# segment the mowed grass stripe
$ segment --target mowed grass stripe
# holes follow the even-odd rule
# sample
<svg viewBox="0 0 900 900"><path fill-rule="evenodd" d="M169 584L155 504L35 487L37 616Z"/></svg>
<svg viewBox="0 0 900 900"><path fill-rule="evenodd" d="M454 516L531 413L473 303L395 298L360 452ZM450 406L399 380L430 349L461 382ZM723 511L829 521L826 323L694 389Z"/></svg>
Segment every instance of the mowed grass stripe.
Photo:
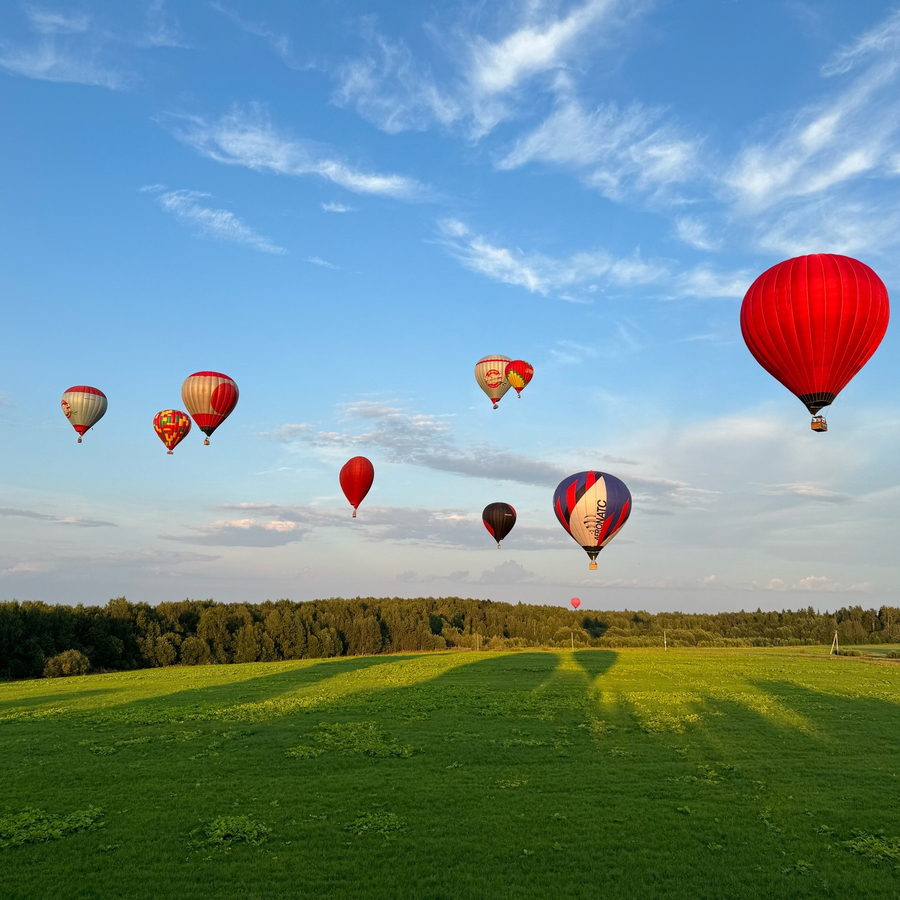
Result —
<svg viewBox="0 0 900 900"><path fill-rule="evenodd" d="M548 897L896 897L896 878L890 840L900 836L897 803L900 667L856 659L831 660L804 652L660 650L431 654L158 670L0 685L0 820L33 808L60 818L85 809L103 809L102 823L43 842L0 849L0 893L4 897L380 897L389 898ZM312 749L306 757L288 755L298 746Z"/></svg>

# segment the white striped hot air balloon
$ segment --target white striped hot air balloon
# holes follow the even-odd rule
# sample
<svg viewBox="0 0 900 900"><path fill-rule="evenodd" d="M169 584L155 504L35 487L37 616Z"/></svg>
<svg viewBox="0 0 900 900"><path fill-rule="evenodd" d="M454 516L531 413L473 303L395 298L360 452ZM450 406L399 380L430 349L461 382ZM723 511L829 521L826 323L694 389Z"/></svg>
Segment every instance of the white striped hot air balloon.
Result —
<svg viewBox="0 0 900 900"><path fill-rule="evenodd" d="M196 424L207 436L204 440L204 445L210 445L209 437L234 409L239 397L238 387L233 379L221 373L210 371L200 371L189 376L184 382L182 388L182 398L186 408Z"/></svg>
<svg viewBox="0 0 900 900"><path fill-rule="evenodd" d="M108 404L106 395L98 389L90 386L79 385L71 387L63 393L61 404L61 408L66 417L79 435L77 443L81 443L83 434L100 420L107 410Z"/></svg>
<svg viewBox="0 0 900 900"><path fill-rule="evenodd" d="M510 388L510 383L506 380L505 373L506 367L512 360L506 356L494 354L481 358L475 366L475 378L481 388L492 402L494 410L498 408L499 401Z"/></svg>

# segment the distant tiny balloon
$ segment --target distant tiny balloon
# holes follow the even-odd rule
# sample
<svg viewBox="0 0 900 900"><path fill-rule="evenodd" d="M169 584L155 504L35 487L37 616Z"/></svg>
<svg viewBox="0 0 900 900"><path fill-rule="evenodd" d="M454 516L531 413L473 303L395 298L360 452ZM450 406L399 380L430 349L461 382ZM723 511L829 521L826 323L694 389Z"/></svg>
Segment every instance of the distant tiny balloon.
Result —
<svg viewBox="0 0 900 900"><path fill-rule="evenodd" d="M579 598L572 598L570 602L573 608L574 609L578 609L579 605L580 607L581 602Z"/></svg>

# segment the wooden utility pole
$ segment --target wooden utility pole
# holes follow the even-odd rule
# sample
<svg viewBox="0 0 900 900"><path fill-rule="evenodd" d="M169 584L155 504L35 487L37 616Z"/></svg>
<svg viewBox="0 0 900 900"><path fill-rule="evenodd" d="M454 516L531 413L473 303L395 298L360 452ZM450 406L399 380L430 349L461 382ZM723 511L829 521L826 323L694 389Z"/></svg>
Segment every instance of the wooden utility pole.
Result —
<svg viewBox="0 0 900 900"><path fill-rule="evenodd" d="M664 631L664 651L667 651L667 636L665 628Z"/></svg>
<svg viewBox="0 0 900 900"><path fill-rule="evenodd" d="M835 630L829 656L839 656L839 649L838 632L839 631Z"/></svg>

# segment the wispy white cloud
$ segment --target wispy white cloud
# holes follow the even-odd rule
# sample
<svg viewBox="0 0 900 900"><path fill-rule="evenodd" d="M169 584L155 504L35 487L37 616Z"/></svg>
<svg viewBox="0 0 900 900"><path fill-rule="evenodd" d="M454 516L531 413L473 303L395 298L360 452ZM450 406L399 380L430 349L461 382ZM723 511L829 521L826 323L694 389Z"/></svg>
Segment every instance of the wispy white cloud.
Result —
<svg viewBox="0 0 900 900"><path fill-rule="evenodd" d="M28 18L33 27L42 34L72 34L83 33L89 30L91 20L90 16L84 13L70 13L33 6L26 6L25 11Z"/></svg>
<svg viewBox="0 0 900 900"><path fill-rule="evenodd" d="M71 515L62 515L42 513L30 510L2 507L0 511L0 517L12 517L28 519L55 524L89 528L100 527L115 527L115 523L107 521L94 519Z"/></svg>
<svg viewBox="0 0 900 900"><path fill-rule="evenodd" d="M64 83L73 83L119 90L127 89L134 81L133 75L112 67L101 60L103 45L110 39L109 35L96 28L91 17L84 13L72 13L35 6L26 6L25 11L32 29L40 35L36 42L28 45L14 44L8 40L0 40L0 67L10 73L33 79Z"/></svg>
<svg viewBox="0 0 900 900"><path fill-rule="evenodd" d="M577 299L565 293L575 288L589 292L605 284L620 286L644 285L657 282L668 273L664 265L643 260L637 253L630 257L616 259L603 250L581 252L562 259L499 246L471 230L458 219L445 219L437 223L444 245L466 268L498 281L522 287L533 293L545 295L555 294L566 299Z"/></svg>
<svg viewBox="0 0 900 900"><path fill-rule="evenodd" d="M597 290L613 288L624 290L646 289L654 285L654 295L663 298L709 298L742 296L752 280L747 271L726 272L703 265L677 273L669 260L644 260L637 250L632 256L616 258L604 250L583 251L561 258L500 246L472 231L458 219L443 219L438 224L443 244L466 268L497 281L521 287L533 293L556 296L566 300L586 303Z"/></svg>
<svg viewBox="0 0 900 900"><path fill-rule="evenodd" d="M759 494L771 496L791 496L831 503L845 503L852 502L854 498L850 494L832 491L824 488L818 484L806 482L775 485L762 485L758 490Z"/></svg>
<svg viewBox="0 0 900 900"><path fill-rule="evenodd" d="M722 245L722 237L714 238L710 233L709 227L702 221L693 217L686 216L677 218L675 222L677 238L692 248L705 251L712 251L720 249Z"/></svg>
<svg viewBox="0 0 900 900"><path fill-rule="evenodd" d="M840 49L822 68L821 72L826 77L845 74L857 66L860 62L885 53L893 53L900 49L900 9L896 9L871 29L858 37L848 45Z"/></svg>
<svg viewBox="0 0 900 900"><path fill-rule="evenodd" d="M344 213L353 211L353 207L347 206L347 205L335 202L321 202L321 207L325 212L340 213Z"/></svg>
<svg viewBox="0 0 900 900"><path fill-rule="evenodd" d="M151 0L146 13L146 26L141 42L144 46L153 47L185 48L190 47L176 16L168 10L165 0Z"/></svg>
<svg viewBox="0 0 900 900"><path fill-rule="evenodd" d="M424 199L428 193L427 189L414 179L399 175L368 172L356 168L336 158L314 142L287 137L276 130L259 106L253 105L236 109L214 121L195 116L178 116L171 119L175 136L203 155L224 164L244 166L254 170L294 176L317 175L356 193L381 195L402 199Z"/></svg>
<svg viewBox="0 0 900 900"><path fill-rule="evenodd" d="M463 122L473 138L486 136L500 122L519 114L521 90L536 78L560 72L588 48L594 49L626 19L638 15L646 4L624 4L618 0L588 0L564 12L541 2L529 2L501 12L494 37L473 33L463 28L431 29L439 44L449 47L454 74L441 80L435 76L431 68L416 60L406 44L379 35L371 18L363 20L363 31L369 50L364 56L347 62L336 72L339 83L334 99L341 105L355 105L360 114L388 132L425 128L435 123L446 128Z"/></svg>
<svg viewBox="0 0 900 900"><path fill-rule="evenodd" d="M211 208L199 202L212 195L206 193L188 190L161 191L157 196L157 201L162 208L184 222L194 225L202 235L225 241L246 245L263 252L274 254L283 254L287 251L256 232L228 210ZM151 186L142 190L149 191L159 191L162 186Z"/></svg>
<svg viewBox="0 0 900 900"><path fill-rule="evenodd" d="M534 161L545 162L577 171L585 182L613 200L622 200L629 192L660 192L668 186L686 182L698 174L698 141L680 135L674 126L660 122L663 112L636 104L622 111L614 104L606 104L589 113L566 89L551 115L532 132L518 139L511 150L497 163L500 169L513 169Z"/></svg>
<svg viewBox="0 0 900 900"><path fill-rule="evenodd" d="M263 21L252 21L243 17L235 9L213 0L209 4L211 8L229 19L242 30L263 40L270 45L281 60L292 69L301 70L312 68L313 64L299 60L295 54L290 36L273 28Z"/></svg>
<svg viewBox="0 0 900 900"><path fill-rule="evenodd" d="M125 73L105 66L96 61L93 55L80 55L56 46L53 41L47 40L34 47L24 48L12 48L5 44L0 44L0 67L11 73L34 79L54 82L71 83L102 87L114 90L123 90L130 86L133 79Z"/></svg>
<svg viewBox="0 0 900 900"><path fill-rule="evenodd" d="M339 270L340 267L317 256L310 256L307 261L318 266L328 268L334 270Z"/></svg>

